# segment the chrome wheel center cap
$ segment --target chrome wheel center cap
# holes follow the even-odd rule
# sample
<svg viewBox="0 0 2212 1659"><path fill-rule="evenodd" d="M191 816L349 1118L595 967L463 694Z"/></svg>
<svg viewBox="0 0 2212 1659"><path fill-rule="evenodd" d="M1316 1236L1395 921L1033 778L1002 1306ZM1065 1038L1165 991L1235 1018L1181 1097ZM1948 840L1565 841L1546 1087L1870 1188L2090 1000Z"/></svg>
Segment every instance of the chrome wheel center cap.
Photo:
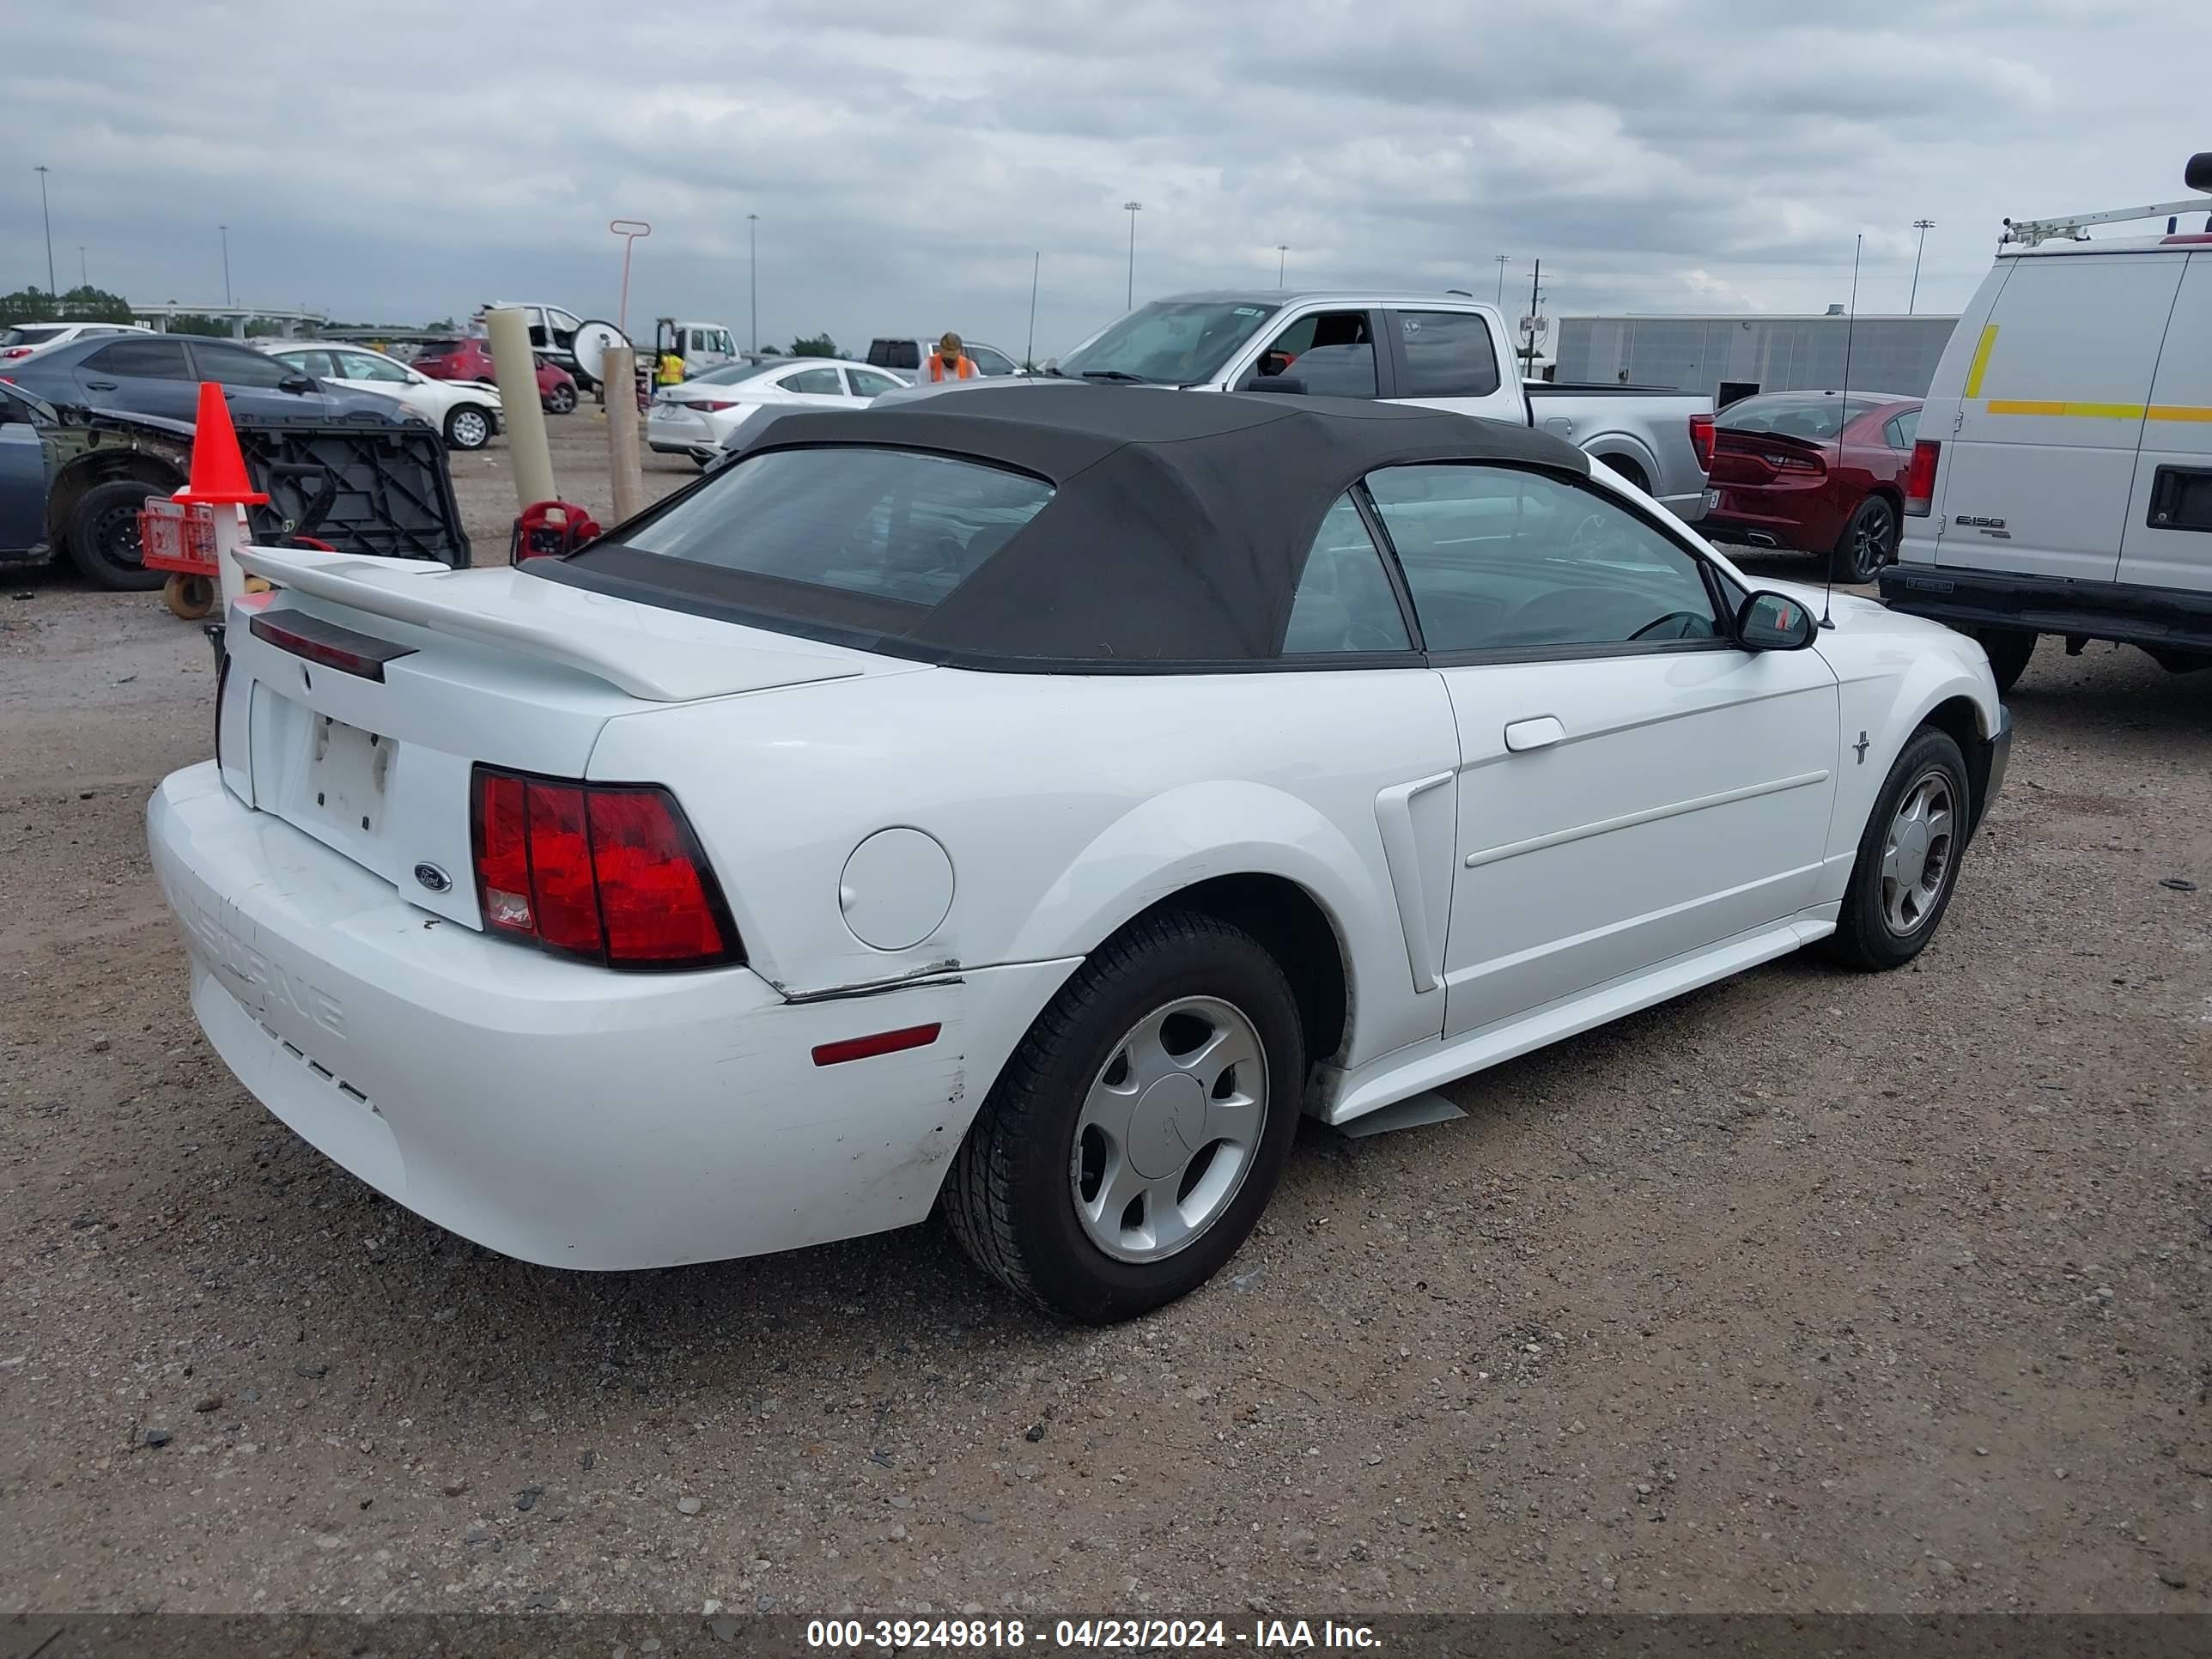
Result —
<svg viewBox="0 0 2212 1659"><path fill-rule="evenodd" d="M1132 1112L1126 1146L1130 1164L1147 1180L1158 1179L1182 1169L1202 1139L1206 1113L1206 1091L1194 1077L1175 1076L1159 1079L1146 1091Z"/></svg>

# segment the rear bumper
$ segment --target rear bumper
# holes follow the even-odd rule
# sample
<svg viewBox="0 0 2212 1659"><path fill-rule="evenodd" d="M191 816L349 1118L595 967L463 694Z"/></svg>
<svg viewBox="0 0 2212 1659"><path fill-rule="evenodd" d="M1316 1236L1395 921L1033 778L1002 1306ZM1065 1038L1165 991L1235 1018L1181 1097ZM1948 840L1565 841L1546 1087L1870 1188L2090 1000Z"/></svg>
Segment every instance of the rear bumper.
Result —
<svg viewBox="0 0 2212 1659"><path fill-rule="evenodd" d="M1719 504L1706 515L1700 530L1705 536L1783 550L1823 553L1833 548L1849 516L1838 514L1832 503L1807 491L1768 491L1739 486L1718 485Z"/></svg>
<svg viewBox="0 0 2212 1659"><path fill-rule="evenodd" d="M743 967L689 974L622 974L558 959L428 915L379 878L225 791L209 762L167 777L149 803L149 840L155 871L189 945L192 1006L211 1044L251 1094L303 1139L393 1200L483 1246L538 1264L595 1269L640 1268L752 1255L894 1228L924 1218L984 1089L1072 962L989 969L869 996L793 1003ZM929 1047L823 1068L811 1062L816 1044L933 1022L944 1030Z"/></svg>
<svg viewBox="0 0 2212 1659"><path fill-rule="evenodd" d="M1683 524L1698 524L1706 515L1706 491L1702 489L1685 494L1655 497L1656 501Z"/></svg>
<svg viewBox="0 0 2212 1659"><path fill-rule="evenodd" d="M689 413L667 413L668 405L650 404L645 422L647 441L650 449L661 453L709 454L720 449L723 436L706 417Z"/></svg>
<svg viewBox="0 0 2212 1659"><path fill-rule="evenodd" d="M1881 572L1879 596L1892 610L1937 621L1965 631L1987 628L2130 643L2154 651L2212 652L2212 592L2179 590L2130 584L2032 576L1919 563L1900 563Z"/></svg>

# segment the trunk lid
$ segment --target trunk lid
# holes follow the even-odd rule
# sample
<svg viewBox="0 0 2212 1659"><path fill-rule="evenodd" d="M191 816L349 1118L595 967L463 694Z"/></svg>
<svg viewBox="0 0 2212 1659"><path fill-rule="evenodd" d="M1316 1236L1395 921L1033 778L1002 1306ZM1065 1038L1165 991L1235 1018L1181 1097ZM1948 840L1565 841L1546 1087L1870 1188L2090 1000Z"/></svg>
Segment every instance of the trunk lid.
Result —
<svg viewBox="0 0 2212 1659"><path fill-rule="evenodd" d="M605 722L651 707L923 666L586 592L507 568L457 572L417 562L251 548L240 562L281 587L243 602L229 621L221 744L225 785L254 809L272 814L392 884L411 902L467 927L481 927L473 874L471 775L477 763L559 779L582 780Z"/></svg>
<svg viewBox="0 0 2212 1659"><path fill-rule="evenodd" d="M1714 457L1708 477L1711 483L1745 487L1767 485L1782 479L1795 483L1808 482L1825 475L1828 463L1828 447L1820 442L1780 434L1738 430L1723 427L1717 428Z"/></svg>

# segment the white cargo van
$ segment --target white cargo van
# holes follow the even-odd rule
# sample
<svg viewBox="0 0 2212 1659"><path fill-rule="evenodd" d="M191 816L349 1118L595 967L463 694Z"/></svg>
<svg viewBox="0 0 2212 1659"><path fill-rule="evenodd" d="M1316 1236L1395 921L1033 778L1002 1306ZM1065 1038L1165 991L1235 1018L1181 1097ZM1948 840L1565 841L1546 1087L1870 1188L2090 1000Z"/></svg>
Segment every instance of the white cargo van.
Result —
<svg viewBox="0 0 2212 1659"><path fill-rule="evenodd" d="M2202 200L2015 224L1945 350L1923 409L1911 465L1899 562L1880 577L1881 596L1893 609L1942 621L1982 640L2003 689L2020 677L2040 635L2061 635L2074 653L2091 639L2136 644L2175 672L2212 666L2212 218ZM2167 216L2167 234L2118 240L2087 240L2088 224ZM2193 157L2185 173L2191 188L2212 191L2212 151Z"/></svg>

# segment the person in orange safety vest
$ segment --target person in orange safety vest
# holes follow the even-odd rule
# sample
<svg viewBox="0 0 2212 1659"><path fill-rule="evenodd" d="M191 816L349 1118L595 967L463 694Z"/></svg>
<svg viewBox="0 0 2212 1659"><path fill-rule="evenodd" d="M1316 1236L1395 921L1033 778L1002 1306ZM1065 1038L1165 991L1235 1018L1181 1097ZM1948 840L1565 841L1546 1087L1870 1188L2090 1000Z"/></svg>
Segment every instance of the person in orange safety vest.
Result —
<svg viewBox="0 0 2212 1659"><path fill-rule="evenodd" d="M975 378L979 373L973 360L965 355L961 337L956 332L948 331L941 338L937 349L930 354L923 366L922 374L928 383L939 383L948 379L966 380Z"/></svg>

